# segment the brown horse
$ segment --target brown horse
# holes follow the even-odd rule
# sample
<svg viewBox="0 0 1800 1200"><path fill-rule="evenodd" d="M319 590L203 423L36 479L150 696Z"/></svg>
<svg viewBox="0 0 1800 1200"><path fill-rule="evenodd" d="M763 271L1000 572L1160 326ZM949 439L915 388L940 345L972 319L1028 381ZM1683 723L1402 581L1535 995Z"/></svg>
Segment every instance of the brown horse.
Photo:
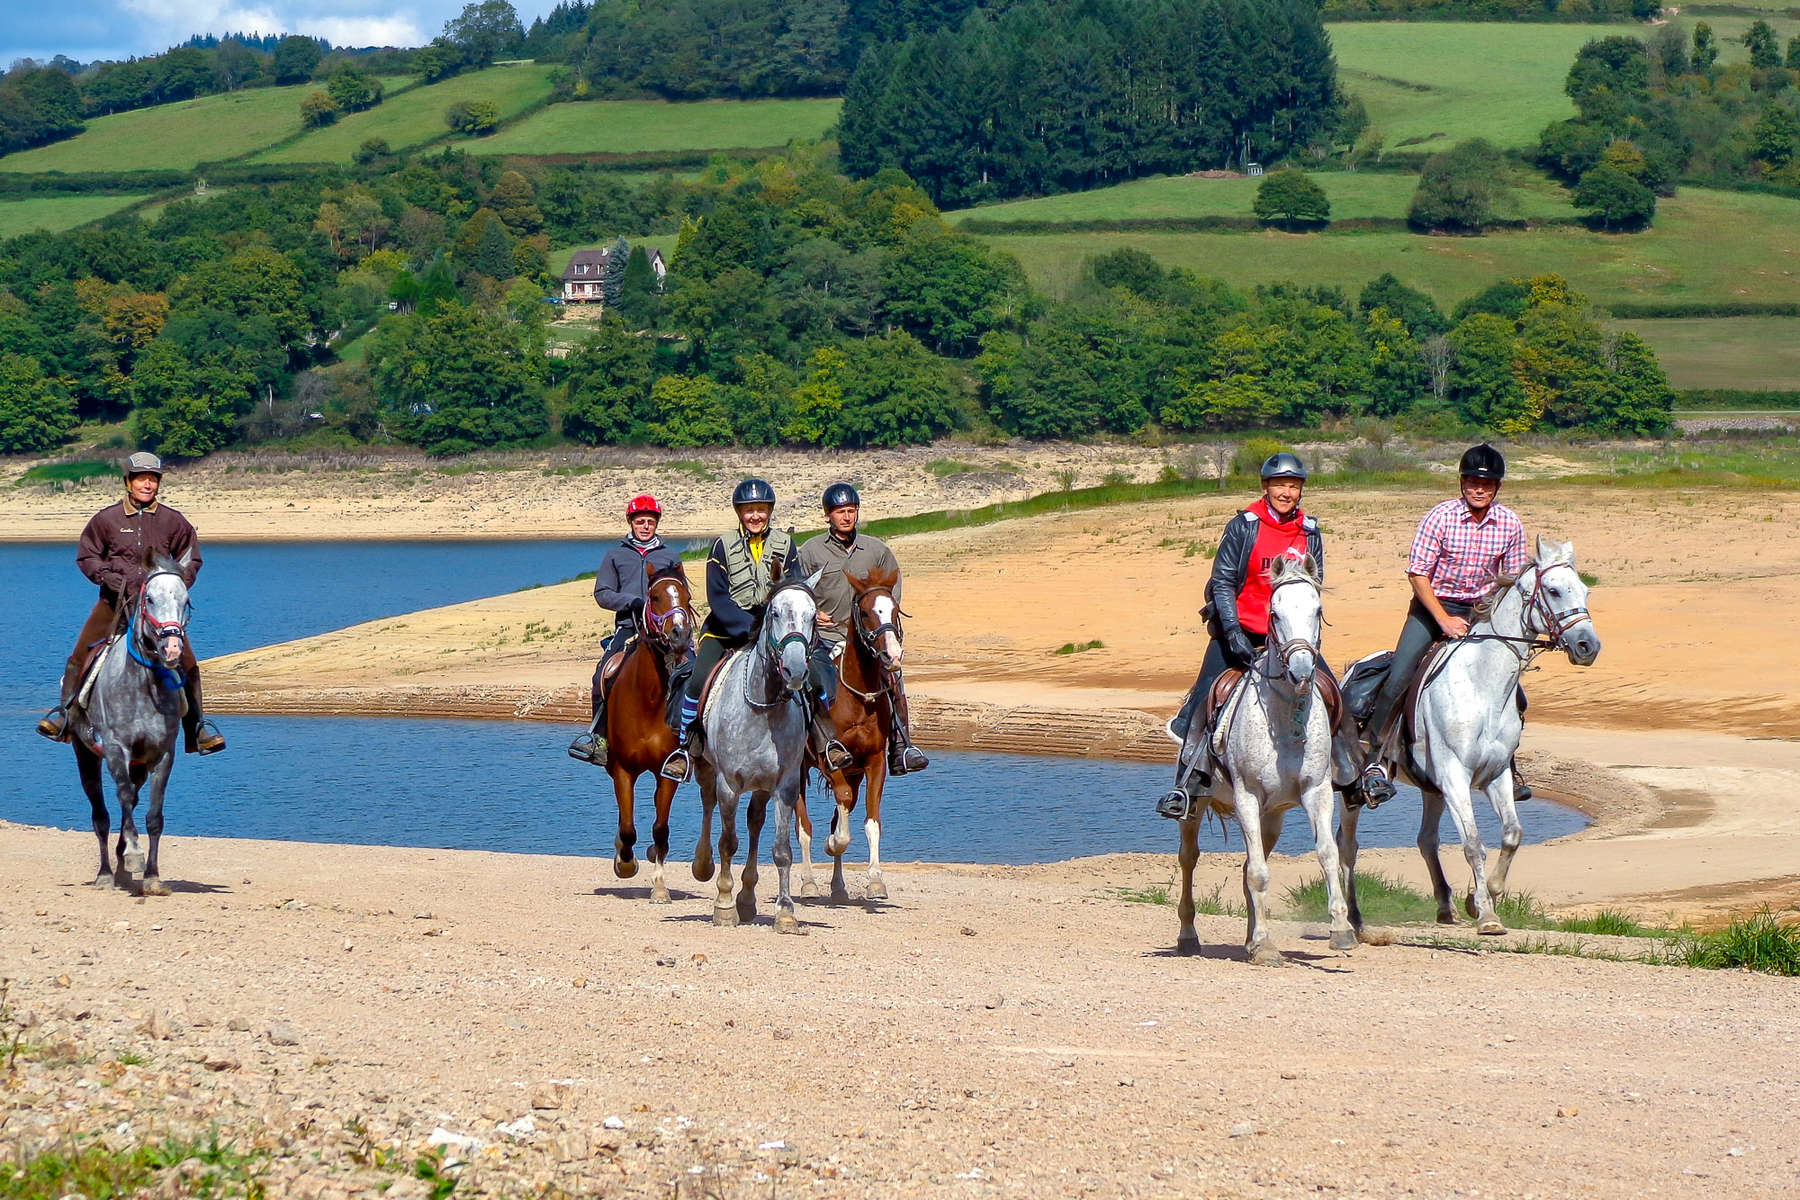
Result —
<svg viewBox="0 0 1800 1200"><path fill-rule="evenodd" d="M612 678L607 695L606 722L607 755L605 765L613 781L619 813L619 826L615 841L614 873L620 878L633 878L640 867L632 852L637 838L634 809L635 780L648 772L655 780L655 820L649 857L653 869L651 902L667 903L670 899L663 877L669 842L669 814L677 783L659 776L658 770L677 742L665 716L672 670L689 655L696 621L687 580L679 568L657 574L646 564L649 580L645 608L639 620L639 631Z"/></svg>
<svg viewBox="0 0 1800 1200"><path fill-rule="evenodd" d="M837 666L837 693L829 711L838 739L850 753L851 761L842 771L830 771L809 747L809 762L826 780L837 799L825 848L834 860L830 899L841 904L850 899L845 883L842 857L850 843L850 818L860 788L866 789L865 831L869 847L869 870L864 896L870 901L888 898L880 862L880 820L882 795L888 772L888 749L894 714L890 675L899 669L903 652L902 614L892 592L899 574L891 569L875 571L865 578L845 574L855 594L855 612ZM799 812L804 875L800 894L816 896L819 890L812 876L810 820L805 810L803 792Z"/></svg>

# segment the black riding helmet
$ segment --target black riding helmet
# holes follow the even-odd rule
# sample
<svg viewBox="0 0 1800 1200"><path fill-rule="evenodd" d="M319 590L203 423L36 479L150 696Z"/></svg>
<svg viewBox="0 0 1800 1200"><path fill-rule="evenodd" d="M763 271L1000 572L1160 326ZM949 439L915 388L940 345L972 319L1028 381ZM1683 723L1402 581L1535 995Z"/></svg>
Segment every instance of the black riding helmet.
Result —
<svg viewBox="0 0 1800 1200"><path fill-rule="evenodd" d="M850 505L860 506L860 497L855 487L847 482L837 482L827 487L822 496L822 509L827 512L839 507Z"/></svg>
<svg viewBox="0 0 1800 1200"><path fill-rule="evenodd" d="M1264 481L1279 478L1292 478L1305 482L1309 476L1301 460L1294 453L1283 451L1270 456L1263 464L1260 471L1260 479Z"/></svg>
<svg viewBox="0 0 1800 1200"><path fill-rule="evenodd" d="M1505 460L1502 454L1490 444L1484 443L1467 449L1459 462L1459 476L1499 481L1504 479L1506 470Z"/></svg>
<svg viewBox="0 0 1800 1200"><path fill-rule="evenodd" d="M731 502L734 508L742 505L754 503L765 503L773 506L776 502L776 496L773 487L766 481L759 478L749 478L740 482L734 489Z"/></svg>

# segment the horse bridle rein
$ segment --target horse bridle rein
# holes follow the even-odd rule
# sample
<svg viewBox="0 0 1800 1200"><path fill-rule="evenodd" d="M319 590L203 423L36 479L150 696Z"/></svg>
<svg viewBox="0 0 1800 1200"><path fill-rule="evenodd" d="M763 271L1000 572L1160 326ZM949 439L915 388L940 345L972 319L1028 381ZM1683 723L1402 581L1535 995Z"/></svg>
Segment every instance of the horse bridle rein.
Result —
<svg viewBox="0 0 1800 1200"><path fill-rule="evenodd" d="M1537 616L1543 625L1536 636L1520 637L1496 633L1466 634L1457 641L1498 641L1506 644L1527 664L1539 654L1558 649L1568 650L1566 640L1568 632L1585 621L1591 621L1591 612L1585 607L1576 607L1559 611L1550 609L1548 598L1543 589L1544 577L1551 571L1560 567L1575 571L1573 563L1560 562L1542 566L1534 564L1530 569L1536 572L1530 592L1523 601L1522 613Z"/></svg>

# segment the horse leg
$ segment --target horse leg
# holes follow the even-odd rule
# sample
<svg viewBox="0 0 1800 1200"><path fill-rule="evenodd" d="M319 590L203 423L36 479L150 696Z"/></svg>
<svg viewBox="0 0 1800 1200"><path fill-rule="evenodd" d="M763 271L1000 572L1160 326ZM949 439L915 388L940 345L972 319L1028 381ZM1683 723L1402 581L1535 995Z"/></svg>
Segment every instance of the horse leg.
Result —
<svg viewBox="0 0 1800 1200"><path fill-rule="evenodd" d="M698 839L691 863L691 874L696 881L703 883L713 879L714 869L711 842L714 813L717 802L714 791L716 773L710 765L703 760L695 764L695 772L702 803L702 823Z"/></svg>
<svg viewBox="0 0 1800 1200"><path fill-rule="evenodd" d="M738 912L733 903L732 859L737 848L736 821L739 796L715 775L713 783L720 812L720 824L718 843L719 865L713 924L724 926L736 926L739 922Z"/></svg>
<svg viewBox="0 0 1800 1200"><path fill-rule="evenodd" d="M1439 924L1454 925L1457 921L1454 909L1451 889L1441 863L1439 831L1445 804L1443 793L1421 784L1422 803L1420 827L1416 844L1421 853L1431 879L1437 908L1436 920Z"/></svg>
<svg viewBox="0 0 1800 1200"><path fill-rule="evenodd" d="M163 807L166 786L172 770L174 752L171 747L152 768L148 776L149 798L145 815L145 827L149 848L141 886L141 896L169 896L170 888L160 880L159 859L159 844L164 824Z"/></svg>
<svg viewBox="0 0 1800 1200"><path fill-rule="evenodd" d="M669 817L677 784L656 774L654 795L655 821L653 828L653 844L649 852L652 866L650 903L665 904L671 902L665 879L665 868L669 847Z"/></svg>
<svg viewBox="0 0 1800 1200"><path fill-rule="evenodd" d="M865 791L865 836L868 844L869 868L865 892L865 902L887 899L889 895L882 872L880 853L881 831L881 805L887 771L885 750L871 765L863 780ZM852 807L855 799L853 788L851 799Z"/></svg>
<svg viewBox="0 0 1800 1200"><path fill-rule="evenodd" d="M1486 793L1501 824L1501 842L1496 863L1489 876L1489 892L1496 900L1506 892L1508 876L1513 859L1522 841L1522 824L1519 819L1513 793L1513 774L1510 763L1487 788Z"/></svg>
<svg viewBox="0 0 1800 1200"><path fill-rule="evenodd" d="M1364 939L1364 924L1357 899L1355 871L1358 852L1357 827L1362 807L1342 804L1337 833L1337 844L1340 868L1343 881L1348 920L1360 939Z"/></svg>
<svg viewBox="0 0 1800 1200"><path fill-rule="evenodd" d="M760 877L758 868L761 835L770 794L767 790L752 791L746 815L748 838L747 850L736 899L737 914L741 923L753 923L756 915L755 889Z"/></svg>
<svg viewBox="0 0 1800 1200"><path fill-rule="evenodd" d="M98 842L99 866L92 885L98 887L116 887L116 882L107 843L110 832L110 815L106 804L101 777L101 760L77 740L74 747L80 781L90 803L93 829Z"/></svg>
<svg viewBox="0 0 1800 1200"><path fill-rule="evenodd" d="M1445 802L1457 830L1472 877L1470 889L1465 896L1465 909L1477 924L1477 933L1485 935L1497 935L1506 933L1506 928L1497 916L1486 876L1485 848L1474 817L1468 777L1456 768L1444 771L1445 777L1442 781Z"/></svg>
<svg viewBox="0 0 1800 1200"><path fill-rule="evenodd" d="M813 826L807 809L803 773L803 782L795 801L795 822L797 826L802 860L802 882L798 893L804 898L816 898L819 894L819 887L816 879L812 851Z"/></svg>
<svg viewBox="0 0 1800 1200"><path fill-rule="evenodd" d="M779 934L801 934L805 932L798 921L790 889L791 866L793 858L792 835L797 813L797 797L801 786L797 785L779 788L776 797L776 822L771 849L772 860L776 868L778 881L776 904L775 929Z"/></svg>
<svg viewBox="0 0 1800 1200"><path fill-rule="evenodd" d="M829 834L825 842L825 851L835 859L830 892L832 903L847 903L850 899L843 870L843 857L850 844L849 821L856 799L854 786L843 772L826 776L835 801Z"/></svg>
<svg viewBox="0 0 1800 1200"><path fill-rule="evenodd" d="M1199 856L1198 838L1199 820L1196 815L1179 823L1179 863L1181 884L1178 911L1180 926L1177 945L1178 952L1185 954L1197 953L1200 945L1194 923L1196 911L1193 889L1193 875Z"/></svg>
<svg viewBox="0 0 1800 1200"><path fill-rule="evenodd" d="M1335 806L1333 793L1328 780L1322 779L1303 793L1302 802L1312 827L1326 891L1331 924L1330 945L1333 950L1348 951L1357 945L1357 936L1349 919L1338 850L1332 835L1331 819Z"/></svg>
<svg viewBox="0 0 1800 1200"><path fill-rule="evenodd" d="M640 868L633 852L637 838L635 825L634 794L635 777L624 765L614 765L610 771L618 810L618 828L615 838L615 856L613 865L616 878L627 879L634 877Z"/></svg>
<svg viewBox="0 0 1800 1200"><path fill-rule="evenodd" d="M140 845L134 814L138 791L147 774L142 767L130 763L121 752L108 749L108 766L114 778L115 786L121 809L121 818L117 851L120 868L127 877L140 876L146 861Z"/></svg>
<svg viewBox="0 0 1800 1200"><path fill-rule="evenodd" d="M1266 904L1270 874L1263 842L1263 823L1259 801L1235 777L1231 782L1235 809L1246 849L1243 877L1243 888L1248 916L1245 946L1248 961L1257 965L1282 965L1287 960L1268 938Z"/></svg>

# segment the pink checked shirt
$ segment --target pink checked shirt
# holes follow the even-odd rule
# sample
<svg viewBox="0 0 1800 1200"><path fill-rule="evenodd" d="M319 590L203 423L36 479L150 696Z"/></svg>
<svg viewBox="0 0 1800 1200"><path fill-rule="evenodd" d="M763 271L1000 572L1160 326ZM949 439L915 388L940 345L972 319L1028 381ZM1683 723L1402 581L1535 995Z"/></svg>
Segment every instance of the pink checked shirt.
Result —
<svg viewBox="0 0 1800 1200"><path fill-rule="evenodd" d="M1523 570L1527 562L1525 535L1521 521L1512 510L1494 502L1489 508L1484 519L1478 522L1460 496L1436 505L1422 520L1412 545L1407 574L1428 577L1435 594L1440 598L1469 604L1481 598L1493 584L1496 567L1511 576Z"/></svg>

